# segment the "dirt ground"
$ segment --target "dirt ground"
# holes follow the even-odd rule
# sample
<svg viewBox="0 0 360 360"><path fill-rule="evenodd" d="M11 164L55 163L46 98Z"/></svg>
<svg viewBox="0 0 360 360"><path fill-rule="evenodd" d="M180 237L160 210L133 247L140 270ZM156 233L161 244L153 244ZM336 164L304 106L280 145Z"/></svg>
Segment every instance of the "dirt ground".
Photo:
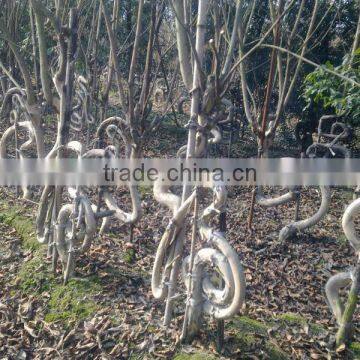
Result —
<svg viewBox="0 0 360 360"><path fill-rule="evenodd" d="M339 354L332 350L336 325L325 299L324 286L330 276L354 264L356 259L341 229L341 218L345 206L351 202L352 194L348 189L332 189L331 210L322 221L305 233L284 243L278 241L279 230L293 219L294 203L268 209L255 206L254 231L250 234L246 228L252 189L242 187L229 189L227 224L227 238L238 253L246 273L246 303L240 314L232 320L225 322L225 344L221 353L216 352L216 323L211 319L205 319L202 334L190 345L180 345L179 339L184 309L184 286L180 285L174 320L169 329L164 329L161 323L165 305L152 297L150 286L151 272L157 245L169 219L170 213L153 199L151 188L140 187L144 217L134 230L134 241L129 245L129 228L113 221L108 233L96 239L89 252L78 259L76 278L63 286L60 269L52 275L45 248L36 243L34 223L36 207L32 204L15 198L13 190L0 189L0 359L151 359L156 358L175 359L299 359L360 358L360 318L358 310L354 321L355 327L354 342ZM159 153L175 155L174 138L179 146L184 143L185 131L168 126L147 147L146 156L155 156ZM302 189L300 217L307 217L315 212L321 200L317 188ZM248 136L246 141L239 139L233 149L233 156L252 156L256 151L253 139ZM293 142L285 137L275 147L275 155L292 145L291 151L296 152ZM126 188L117 191L118 202L130 207ZM271 194L279 194L281 189L272 189Z"/></svg>

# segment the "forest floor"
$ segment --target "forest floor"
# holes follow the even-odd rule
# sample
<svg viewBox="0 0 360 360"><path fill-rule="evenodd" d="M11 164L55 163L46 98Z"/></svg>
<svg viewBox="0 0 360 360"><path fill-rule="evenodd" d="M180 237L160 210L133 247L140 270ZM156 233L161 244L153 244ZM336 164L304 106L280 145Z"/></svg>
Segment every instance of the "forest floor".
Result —
<svg viewBox="0 0 360 360"><path fill-rule="evenodd" d="M245 269L246 279L246 304L237 317L225 323L225 343L221 354L216 351L216 325L212 319L206 319L200 336L190 345L180 345L179 338L184 311L185 291L180 283L174 318L169 330L162 326L163 304L152 297L150 283L152 266L157 245L170 217L170 213L153 199L151 187L140 187L144 217L135 228L133 244L129 244L129 228L113 221L108 233L96 239L89 252L78 259L76 278L64 286L60 269L54 275L50 270L50 260L46 256L46 248L37 244L34 225L36 206L25 201L15 199L12 189L0 188L0 359L149 359L158 358L183 360L192 359L311 359L360 358L360 315L356 314L354 342L340 352L333 351L333 342L337 327L325 299L324 286L329 277L354 264L355 256L342 231L341 218L345 207L352 200L352 193L345 189L333 188L330 211L322 221L305 233L284 243L278 241L278 231L294 217L294 203L268 209L255 206L253 232L249 233L246 226L251 196L250 187L229 188L227 227L227 238L238 254ZM146 156L162 154L174 155L179 147L185 143L186 130L167 125L147 147ZM316 187L302 190L300 217L304 218L314 213L321 201ZM256 154L255 140L246 134L246 141L239 139L233 149L233 156L252 156ZM274 152L279 155L289 148L288 140L280 134L281 141L276 144ZM121 189L116 192L120 203L130 207L127 189ZM297 151L292 142L292 152ZM281 192L273 189L272 194Z"/></svg>

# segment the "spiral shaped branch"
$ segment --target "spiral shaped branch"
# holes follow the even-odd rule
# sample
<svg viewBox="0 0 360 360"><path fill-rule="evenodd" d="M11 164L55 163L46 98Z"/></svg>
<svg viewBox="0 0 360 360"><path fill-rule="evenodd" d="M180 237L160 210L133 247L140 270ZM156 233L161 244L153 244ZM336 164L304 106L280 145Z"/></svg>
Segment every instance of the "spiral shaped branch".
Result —
<svg viewBox="0 0 360 360"><path fill-rule="evenodd" d="M348 271L332 276L328 281L325 288L329 305L337 321L339 328L336 337L336 345L340 346L345 343L350 339L352 331L352 318L357 304L360 291L360 239L355 230L354 217L358 215L360 211L360 199L357 199L348 206L343 216L342 223L343 230L345 235L356 252L358 258L355 268ZM340 297L340 291L351 284L351 286L345 307Z"/></svg>
<svg viewBox="0 0 360 360"><path fill-rule="evenodd" d="M320 186L321 196L321 203L320 207L316 213L312 216L306 219L289 224L282 228L279 234L279 240L284 241L289 239L295 236L300 232L302 232L318 223L326 214L328 212L331 196L330 188L326 186Z"/></svg>

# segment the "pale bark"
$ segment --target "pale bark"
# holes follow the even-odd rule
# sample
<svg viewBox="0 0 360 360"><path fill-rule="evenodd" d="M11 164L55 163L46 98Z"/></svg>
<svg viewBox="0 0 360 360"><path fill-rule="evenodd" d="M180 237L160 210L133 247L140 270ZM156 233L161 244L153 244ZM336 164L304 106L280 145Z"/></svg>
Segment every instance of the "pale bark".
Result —
<svg viewBox="0 0 360 360"><path fill-rule="evenodd" d="M90 246L96 231L96 222L93 210L90 203L86 197L81 197L77 199L75 209L73 204L67 204L62 207L59 213L55 227L55 234L56 248L66 271L64 271L64 275L65 283L73 275L75 264L75 256L69 256L69 252L75 252L75 247L77 248L76 253L81 253L87 251ZM81 214L82 214L83 218L82 226L83 228L74 230L73 223L78 219L72 217Z"/></svg>
<svg viewBox="0 0 360 360"><path fill-rule="evenodd" d="M176 28L177 44L179 58L180 68L181 73L184 83L188 90L191 90L193 83L193 72L191 64L191 55L187 32L184 26L188 25L185 21L185 13L184 4L183 0L173 0L172 2L174 10L176 14L175 19Z"/></svg>
<svg viewBox="0 0 360 360"><path fill-rule="evenodd" d="M187 158L191 158L195 154L197 119L200 112L200 80L201 66L204 54L205 30L206 20L209 3L208 0L200 0L198 6L198 11L195 49L199 59L194 63L192 95L191 112L191 122L188 135L187 154ZM168 326L171 320L173 309L173 300L175 293L177 280L180 267L180 258L182 254L184 245L184 235L182 230L179 236L176 240L170 277L169 286L164 318L164 324ZM182 203L184 203L188 197L190 189L188 185L184 184L183 188ZM199 119L199 125L201 122L200 117Z"/></svg>
<svg viewBox="0 0 360 360"><path fill-rule="evenodd" d="M241 0L237 0L235 17L233 26L232 31L230 43L225 61L223 69L221 74L222 76L226 76L230 69L231 65L233 61L233 57L238 39L238 30L240 26L241 16L241 10L242 2Z"/></svg>
<svg viewBox="0 0 360 360"><path fill-rule="evenodd" d="M69 134L71 118L72 102L74 75L75 56L77 44L77 25L78 25L76 9L72 8L70 12L69 25L70 32L66 52L64 33L58 33L58 40L60 49L59 58L59 68L54 78L54 82L60 98L60 109L57 134L57 138L52 150L47 154L47 158L55 158L59 153L59 148L63 147L67 144ZM50 216L51 225L55 220L61 207L61 201L62 187L46 186L43 191L41 197L36 222L37 234L37 238L40 243L48 243L51 229L46 222ZM54 206L54 210L50 209Z"/></svg>
<svg viewBox="0 0 360 360"><path fill-rule="evenodd" d="M352 329L352 319L357 306L360 290L360 260L358 262L355 269L352 274L352 285L349 293L347 302L345 306L340 325L339 329L336 335L336 344L338 347L347 342L351 339L352 333L351 335Z"/></svg>
<svg viewBox="0 0 360 360"><path fill-rule="evenodd" d="M360 253L360 238L357 233L355 228L354 217L359 215L360 213L360 199L357 199L348 206L345 211L342 220L342 225L344 233L349 242L356 252L356 253Z"/></svg>
<svg viewBox="0 0 360 360"><path fill-rule="evenodd" d="M214 200L203 212L199 219L198 225L200 236L207 246L212 246L216 249L206 247L201 249L195 254L194 247L190 253L190 257L184 260L183 267L183 271L184 281L188 290L187 304L186 309L182 334L182 339L188 341L192 339L199 331L202 324L202 317L204 313L208 314L218 320L228 319L238 313L245 299L245 280L244 273L237 254L231 247L224 237L223 234L213 229L211 224L214 217L225 208L227 196L224 184L217 184L213 186ZM210 263L218 268L225 284L224 289L221 290L214 286L211 281L206 275L204 267L206 263Z"/></svg>
<svg viewBox="0 0 360 360"><path fill-rule="evenodd" d="M155 298L160 299L165 299L168 294L171 282L170 270L174 260L172 254L174 246L174 240L178 242L178 238L184 236L183 230L180 230L182 226L184 229L184 221L189 209L193 203L195 196L195 192L187 198L187 200L177 208L174 207L174 194L169 195L166 189L159 187L156 190L156 194L157 198L161 198L163 203L165 203L173 212L173 216L163 235L157 250L153 267L152 276L152 292ZM178 204L180 204L180 199L178 196ZM161 273L161 269L163 266L163 273Z"/></svg>
<svg viewBox="0 0 360 360"><path fill-rule="evenodd" d="M36 9L38 9L34 4L32 0L31 1L31 6L34 12L35 16L37 32L37 37L39 45L40 74L42 86L42 91L47 102L51 107L53 104L53 97L52 93L51 84L50 70L47 57L47 49L45 29L44 27L45 19L41 12Z"/></svg>
<svg viewBox="0 0 360 360"><path fill-rule="evenodd" d="M124 112L126 112L128 106L125 94L123 87L123 79L121 75L119 63L117 55L118 51L117 41L116 40L107 11L103 0L101 0L101 6L109 38L111 49L111 53L115 74L116 83L118 88L119 96L120 100L120 104Z"/></svg>
<svg viewBox="0 0 360 360"><path fill-rule="evenodd" d="M316 213L312 216L306 219L294 222L285 226L279 233L279 240L284 241L289 239L295 236L299 233L315 225L325 216L328 211L330 203L331 195L330 188L325 186L320 186L321 196L321 203L320 207Z"/></svg>
<svg viewBox="0 0 360 360"><path fill-rule="evenodd" d="M130 66L128 81L128 102L129 100L128 114L129 122L131 126L135 126L135 116L134 109L135 111L134 94L135 68L137 64L138 53L139 49L140 36L142 27L142 17L144 2L144 0L139 0L138 4L137 23L132 55Z"/></svg>
<svg viewBox="0 0 360 360"><path fill-rule="evenodd" d="M33 66L34 70L35 86L38 93L39 91L40 82L39 79L39 72L37 56L37 54L36 33L34 21L34 17L33 12L31 6L29 12L31 30L31 34L33 53Z"/></svg>
<svg viewBox="0 0 360 360"><path fill-rule="evenodd" d="M296 199L296 191L291 190L284 194L277 197L273 197L269 198L264 195L262 190L261 187L257 189L256 196L256 203L261 206L266 207L272 207L280 205L287 203Z"/></svg>
<svg viewBox="0 0 360 360"><path fill-rule="evenodd" d="M357 199L350 204L345 211L342 220L342 225L344 233L350 244L355 250L357 258L357 262L355 267L349 271L333 275L328 281L325 288L328 302L338 324L339 328L336 337L336 346L339 347L349 342L352 336L352 319L357 306L360 288L360 239L355 230L354 218L360 213L360 199ZM340 291L344 288L351 284L351 286L345 306L340 297Z"/></svg>
<svg viewBox="0 0 360 360"><path fill-rule="evenodd" d="M357 23L357 27L354 38L352 49L351 51L350 66L352 65L355 55L356 51L359 49L360 43L360 11L359 13L358 21Z"/></svg>

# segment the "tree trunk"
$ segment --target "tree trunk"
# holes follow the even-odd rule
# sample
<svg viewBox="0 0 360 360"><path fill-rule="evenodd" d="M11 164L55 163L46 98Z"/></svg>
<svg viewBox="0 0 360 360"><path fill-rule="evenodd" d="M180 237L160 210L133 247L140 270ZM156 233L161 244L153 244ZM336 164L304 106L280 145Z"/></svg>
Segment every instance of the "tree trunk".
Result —
<svg viewBox="0 0 360 360"><path fill-rule="evenodd" d="M200 101L200 75L201 69L199 65L201 66L204 55L205 45L205 30L209 1L207 0L199 0L198 11L196 38L196 49L200 64L195 61L193 80L193 87L191 109L191 122L188 135L187 154L187 158L192 158L195 153L195 144L197 128L197 119L199 115ZM174 295L177 288L177 280L179 269L181 256L183 252L184 242L184 226L176 240L175 249L173 258L174 260L171 271L169 288L164 318L164 325L168 326L171 321ZM186 200L190 190L189 186L185 183L183 187L182 202L183 204Z"/></svg>
<svg viewBox="0 0 360 360"><path fill-rule="evenodd" d="M348 297L344 312L342 316L341 324L336 336L336 344L337 348L342 345L346 343L350 340L352 333L352 320L357 304L359 295L360 287L360 259L359 259L356 266L353 276L353 280L351 288Z"/></svg>

